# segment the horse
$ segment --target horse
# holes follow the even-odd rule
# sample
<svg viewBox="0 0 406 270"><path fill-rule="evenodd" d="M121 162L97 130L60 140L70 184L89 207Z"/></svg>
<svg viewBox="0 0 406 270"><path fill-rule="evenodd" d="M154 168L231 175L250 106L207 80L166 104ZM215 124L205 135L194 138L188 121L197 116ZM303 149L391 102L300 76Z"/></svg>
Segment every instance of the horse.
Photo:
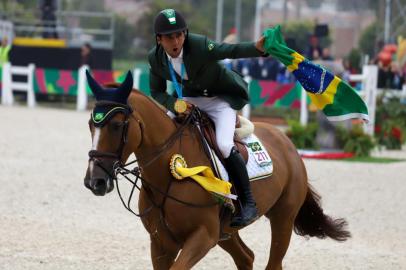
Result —
<svg viewBox="0 0 406 270"><path fill-rule="evenodd" d="M238 232L239 228L231 228L222 219L220 214L222 207L214 197L194 181L188 179L180 181L175 179L169 169L169 161L175 153L182 154L190 167L203 165L210 166L210 161L203 147L198 128L190 120L180 125L170 117L165 110L149 97L132 88L132 77L129 71L123 83L104 88L97 83L88 72L88 82L96 98L96 105L93 110L89 125L92 138L92 148L84 181L85 186L96 195L102 196L114 189L114 171L128 160L131 153L136 156L142 181L138 202L142 222L150 237L150 250L153 269L190 269L204 257L214 246L218 245L231 255L238 269L253 269L254 253L241 239ZM335 219L324 214L320 202L320 197L308 183L306 168L294 145L284 133L267 123L255 122L255 133L269 152L275 168L271 176L251 183L259 214L269 219L271 228L271 240L270 255L266 269L282 269L282 261L289 246L292 230L299 235L308 237L329 238L339 241L344 241L350 237L350 232L346 230L347 223L343 218ZM220 239L221 229L230 234L228 239ZM96 117L99 112L104 112L104 116Z"/></svg>

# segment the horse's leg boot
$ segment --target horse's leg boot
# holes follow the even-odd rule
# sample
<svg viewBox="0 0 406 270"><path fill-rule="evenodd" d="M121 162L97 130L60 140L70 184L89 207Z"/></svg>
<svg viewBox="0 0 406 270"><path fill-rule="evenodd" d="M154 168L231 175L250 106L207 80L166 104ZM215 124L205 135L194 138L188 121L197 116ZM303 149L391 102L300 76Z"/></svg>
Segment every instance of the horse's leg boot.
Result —
<svg viewBox="0 0 406 270"><path fill-rule="evenodd" d="M255 221L258 217L258 213L255 201L252 195L250 186L249 179L245 163L241 155L235 147L233 147L229 157L225 159L226 168L234 185L235 185L238 196L241 202L241 210L239 216L234 216L230 224L231 227L242 227L247 225Z"/></svg>

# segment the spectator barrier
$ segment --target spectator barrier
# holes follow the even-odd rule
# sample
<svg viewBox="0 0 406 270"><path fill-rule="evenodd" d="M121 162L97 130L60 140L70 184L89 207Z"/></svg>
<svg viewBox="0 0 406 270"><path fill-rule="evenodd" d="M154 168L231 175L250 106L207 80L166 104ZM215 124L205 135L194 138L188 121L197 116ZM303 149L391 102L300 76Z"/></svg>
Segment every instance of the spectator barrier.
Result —
<svg viewBox="0 0 406 270"><path fill-rule="evenodd" d="M368 108L369 118L370 118L370 122L364 126L364 129L367 134L372 135L374 134L375 119L376 105L377 89L378 67L375 65L365 65L363 67L362 74L350 74L349 80L355 82L361 82L362 86L362 90L359 93L364 100Z"/></svg>
<svg viewBox="0 0 406 270"><path fill-rule="evenodd" d="M12 105L14 102L13 91L17 90L18 91L27 92L27 103L29 107L35 107L36 103L34 91L33 86L34 75L35 65L30 63L27 67L21 66L13 66L9 63L4 63L2 70L2 104L7 105ZM17 75L23 76L27 77L26 82L15 82L12 77Z"/></svg>
<svg viewBox="0 0 406 270"><path fill-rule="evenodd" d="M86 82L85 71L88 67L84 66L77 70L68 70L36 68L30 65L29 67L11 66L9 62L0 69L0 75L1 103L11 105L14 101L12 94L12 90L27 91L27 102L30 107L35 107L35 95L60 95L77 96L76 109L80 111L87 109L88 97L92 94ZM125 73L117 71L93 70L93 76L102 84L115 81L119 82L124 81ZM145 94L149 95L150 93L148 86L148 75L140 69L134 69L134 88L142 89ZM24 75L29 78L24 82L14 81L13 75Z"/></svg>
<svg viewBox="0 0 406 270"><path fill-rule="evenodd" d="M86 79L86 71L89 67L87 65L83 65L83 66L79 68L78 75L77 97L76 109L79 111L83 111L86 110L88 102L88 95L86 91L87 80Z"/></svg>
<svg viewBox="0 0 406 270"><path fill-rule="evenodd" d="M33 84L34 93L41 95L62 95L77 96L77 102L76 106L77 110L85 110L87 107L88 99L91 92L86 83L85 74L86 67L83 67L78 70L67 70L47 68L35 68ZM245 107L244 112L245 116L249 114L249 109L253 107L265 106L280 107L287 107L299 109L301 100L301 86L297 83L280 83L275 81L261 80L257 80L247 77L249 83L250 99L250 107ZM145 95L150 95L149 82L149 75L146 68L136 68L133 70L134 80L134 88L140 89ZM126 72L99 70L92 70L93 75L101 84L114 81L120 82L124 79ZM168 86L170 92L173 87L169 81Z"/></svg>
<svg viewBox="0 0 406 270"><path fill-rule="evenodd" d="M406 104L406 84L404 84L402 88L401 97L401 102L404 104Z"/></svg>
<svg viewBox="0 0 406 270"><path fill-rule="evenodd" d="M248 118L249 118L251 107L265 106L268 107L285 107L297 109L301 108L301 85L297 82L280 83L280 82L268 80L257 80L250 77L246 75L245 79L249 84L249 89L250 103L246 105L243 109L243 115ZM304 100L308 105L310 103L310 99L306 97Z"/></svg>

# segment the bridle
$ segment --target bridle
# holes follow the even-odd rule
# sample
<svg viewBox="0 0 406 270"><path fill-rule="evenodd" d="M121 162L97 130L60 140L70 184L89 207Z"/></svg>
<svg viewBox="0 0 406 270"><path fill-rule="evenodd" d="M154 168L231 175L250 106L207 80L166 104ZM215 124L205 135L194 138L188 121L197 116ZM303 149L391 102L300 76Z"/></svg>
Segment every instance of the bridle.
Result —
<svg viewBox="0 0 406 270"><path fill-rule="evenodd" d="M122 108L115 111L114 114L119 112L124 113L125 117L119 147L114 153L95 150L89 151L89 160L94 162L94 164L100 168L115 181L118 194L123 205L127 210L138 217L142 217L146 215L155 207L161 210L163 216L163 207L167 198L177 201L177 202L191 207L202 208L212 207L219 204L217 201L209 204L195 204L191 202L187 202L179 199L169 194L169 190L173 182L171 179L164 191L144 179L141 175L143 170L154 162L171 147L182 134L188 125L199 117L200 112L197 108L193 108L191 112L188 116L172 135L161 145L157 147L158 149L152 156L152 157L143 164L142 168L138 166L130 170L127 167L137 162L137 159L125 164L121 162L124 147L128 141L128 136L129 118L132 117L138 122L140 128L141 138L138 147L142 146L143 136L143 126L141 121L135 117L133 113L135 111L128 105L126 105L109 101L98 101L95 106L111 106L113 107ZM147 197L152 204L152 205L141 213L137 213L132 210L130 205L135 189L141 190L141 187L137 186L139 180L146 191ZM119 188L118 181L118 175L122 176L133 185L127 202L125 202ZM108 169L104 167L102 161L98 158L108 158L117 160L113 166L113 175ZM155 191L163 196L162 202L158 203L153 200L152 190ZM134 176L136 180L132 180L129 176ZM106 119L105 124L111 119Z"/></svg>
<svg viewBox="0 0 406 270"><path fill-rule="evenodd" d="M89 161L93 161L95 165L99 167L113 179L114 179L114 175L111 174L110 171L103 166L103 162L98 158L104 158L115 159L117 160L114 164L113 168L117 167L122 165L121 159L123 152L124 147L128 140L128 134L129 118L133 111L129 105L125 104L118 103L110 101L98 101L95 106L105 106L114 107L110 111L111 113L104 121L100 122L95 122L93 114L91 118L93 123L96 127L101 127L105 125L110 119L113 116L117 113L123 113L125 117L122 130L119 147L115 152L108 152L96 150L90 150L88 154L89 158ZM140 125L141 129L141 122L137 121ZM141 144L142 142L142 136L141 138Z"/></svg>

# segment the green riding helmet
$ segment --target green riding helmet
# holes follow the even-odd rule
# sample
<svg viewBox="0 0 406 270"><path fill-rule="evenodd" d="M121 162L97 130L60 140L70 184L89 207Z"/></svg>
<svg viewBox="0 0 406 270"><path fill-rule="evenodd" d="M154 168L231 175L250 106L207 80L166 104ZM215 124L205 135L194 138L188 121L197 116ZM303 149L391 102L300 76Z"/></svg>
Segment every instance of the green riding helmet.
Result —
<svg viewBox="0 0 406 270"><path fill-rule="evenodd" d="M187 30L187 26L185 20L182 15L175 10L173 9L165 9L160 12L156 17L154 23L154 31L156 35L164 35L173 33Z"/></svg>

